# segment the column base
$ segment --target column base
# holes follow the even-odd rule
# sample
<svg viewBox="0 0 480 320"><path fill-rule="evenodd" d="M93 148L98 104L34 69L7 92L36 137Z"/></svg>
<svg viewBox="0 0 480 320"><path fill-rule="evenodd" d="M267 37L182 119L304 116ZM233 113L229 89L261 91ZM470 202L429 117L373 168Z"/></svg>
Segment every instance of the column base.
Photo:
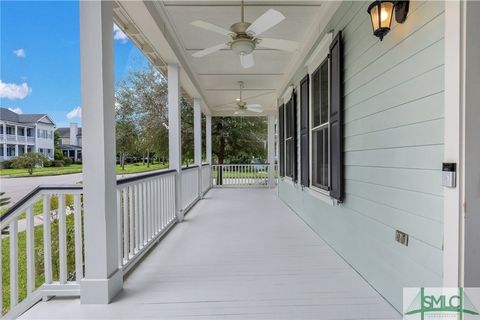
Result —
<svg viewBox="0 0 480 320"><path fill-rule="evenodd" d="M107 279L84 279L80 281L81 303L84 304L106 304L110 303L115 296L123 289L123 272L119 269L117 269L114 274Z"/></svg>

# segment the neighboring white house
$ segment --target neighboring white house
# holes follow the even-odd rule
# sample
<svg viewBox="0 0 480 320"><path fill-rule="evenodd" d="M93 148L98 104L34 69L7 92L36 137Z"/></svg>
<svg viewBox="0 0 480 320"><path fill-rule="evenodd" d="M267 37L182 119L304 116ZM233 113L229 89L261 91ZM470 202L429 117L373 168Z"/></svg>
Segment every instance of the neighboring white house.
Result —
<svg viewBox="0 0 480 320"><path fill-rule="evenodd" d="M55 124L47 114L18 114L5 108L0 108L0 141L2 145L0 149L0 160L6 160L23 154L29 152L38 152L53 160L54 155L54 136Z"/></svg>
<svg viewBox="0 0 480 320"><path fill-rule="evenodd" d="M76 161L81 161L82 157L82 128L79 128L77 123L71 123L69 127L56 128L59 135L59 148L65 156L70 158Z"/></svg>

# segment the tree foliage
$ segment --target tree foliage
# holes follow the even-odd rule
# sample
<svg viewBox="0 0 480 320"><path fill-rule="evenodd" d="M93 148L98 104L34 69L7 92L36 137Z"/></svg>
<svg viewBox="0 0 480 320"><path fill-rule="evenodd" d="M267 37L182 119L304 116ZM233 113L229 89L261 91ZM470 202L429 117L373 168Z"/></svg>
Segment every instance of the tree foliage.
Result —
<svg viewBox="0 0 480 320"><path fill-rule="evenodd" d="M159 161L168 159L168 84L166 79L152 66L144 70L132 71L128 77L117 86L116 95L116 147L122 164L126 156L146 157L147 163L153 154ZM219 163L237 161L250 162L252 157L265 158L265 141L267 126L265 117L234 117L218 118L214 117L212 121L212 151ZM194 158L193 110L191 101L182 96L180 103L181 107L182 131L182 158L184 163L188 164L192 162Z"/></svg>
<svg viewBox="0 0 480 320"><path fill-rule="evenodd" d="M265 117L214 117L212 120L212 152L220 165L225 162L248 163L254 158L265 159L266 155L265 141L267 129L267 121Z"/></svg>

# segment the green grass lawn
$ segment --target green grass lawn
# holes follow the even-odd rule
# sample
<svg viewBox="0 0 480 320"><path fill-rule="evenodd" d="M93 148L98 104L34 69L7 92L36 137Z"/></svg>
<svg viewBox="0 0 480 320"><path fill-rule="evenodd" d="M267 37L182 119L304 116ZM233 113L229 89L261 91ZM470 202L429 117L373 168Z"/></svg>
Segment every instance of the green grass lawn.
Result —
<svg viewBox="0 0 480 320"><path fill-rule="evenodd" d="M38 176L47 176L80 173L82 172L82 164L73 164L68 166L60 167L49 167L39 168L35 169L31 176L37 177ZM148 167L140 163L136 163L134 164L126 164L124 170L121 169L120 165L117 165L117 174L125 174L146 172L156 170L168 168L168 164L160 164L158 163L152 164ZM26 169L0 169L0 176L7 177L30 177Z"/></svg>
<svg viewBox="0 0 480 320"><path fill-rule="evenodd" d="M2 274L3 306L2 315L9 311L10 303L10 239L7 237L1 240L2 250ZM27 296L27 286L26 247L26 232L18 232L18 283L19 303ZM45 282L44 259L43 232L43 226L38 226L34 228L35 249L34 261L35 259L35 288L39 287ZM75 280L74 239L73 215L68 215L67 219L67 272L68 280ZM51 223L52 255L52 275L54 281L58 281L59 277L58 225L57 220Z"/></svg>
<svg viewBox="0 0 480 320"><path fill-rule="evenodd" d="M82 172L82 164L72 164L72 165L61 167L50 167L38 168L34 170L32 176L43 176L58 175L67 174L78 173ZM0 176L11 177L26 177L30 176L26 169L0 169Z"/></svg>

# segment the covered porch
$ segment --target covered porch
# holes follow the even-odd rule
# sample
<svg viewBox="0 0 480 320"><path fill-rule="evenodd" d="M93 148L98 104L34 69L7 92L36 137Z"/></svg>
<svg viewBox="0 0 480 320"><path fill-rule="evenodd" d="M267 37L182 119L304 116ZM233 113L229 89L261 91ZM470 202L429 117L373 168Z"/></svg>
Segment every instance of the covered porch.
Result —
<svg viewBox="0 0 480 320"><path fill-rule="evenodd" d="M141 319L145 318L172 319L383 319L399 319L400 315L357 273L277 197L275 189L231 188L214 188L186 215L184 221L173 229L125 277L123 291L108 305L81 304L78 298L56 298L47 302L41 302L22 315L20 319Z"/></svg>

